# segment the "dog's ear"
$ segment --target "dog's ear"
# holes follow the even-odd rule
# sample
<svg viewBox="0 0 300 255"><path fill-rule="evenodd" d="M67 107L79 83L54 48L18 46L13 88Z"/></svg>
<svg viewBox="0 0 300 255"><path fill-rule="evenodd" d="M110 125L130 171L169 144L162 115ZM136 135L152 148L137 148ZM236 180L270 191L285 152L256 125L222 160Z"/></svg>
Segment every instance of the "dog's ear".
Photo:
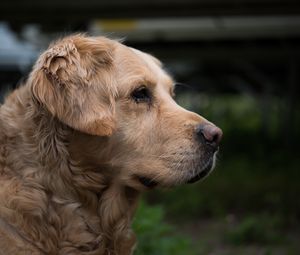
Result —
<svg viewBox="0 0 300 255"><path fill-rule="evenodd" d="M113 41L105 38L91 38L80 35L76 35L64 39L49 47L47 51L41 55L34 68L30 76L30 81L32 85L32 93L37 102L47 108L50 113L69 126L80 131L94 135L105 136L111 135L115 127L114 112L114 102L116 94L116 89L111 78Z"/></svg>

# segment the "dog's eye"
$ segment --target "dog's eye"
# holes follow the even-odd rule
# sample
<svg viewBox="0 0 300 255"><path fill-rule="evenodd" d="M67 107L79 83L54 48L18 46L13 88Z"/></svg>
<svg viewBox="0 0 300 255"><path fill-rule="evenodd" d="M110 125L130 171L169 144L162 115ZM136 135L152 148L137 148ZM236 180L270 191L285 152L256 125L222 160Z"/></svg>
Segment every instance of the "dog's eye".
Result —
<svg viewBox="0 0 300 255"><path fill-rule="evenodd" d="M131 94L132 99L137 103L148 102L150 102L151 98L151 96L150 92L146 87L142 86L143 87L140 87L134 90Z"/></svg>

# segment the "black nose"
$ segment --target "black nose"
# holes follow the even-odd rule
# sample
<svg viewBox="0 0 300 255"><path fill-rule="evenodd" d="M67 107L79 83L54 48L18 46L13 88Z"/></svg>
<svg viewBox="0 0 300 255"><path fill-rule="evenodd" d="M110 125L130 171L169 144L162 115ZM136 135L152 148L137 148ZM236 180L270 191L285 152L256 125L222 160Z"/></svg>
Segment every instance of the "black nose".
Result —
<svg viewBox="0 0 300 255"><path fill-rule="evenodd" d="M221 129L211 124L200 124L196 129L197 136L201 139L202 142L211 146L215 149L217 149L222 138L223 133Z"/></svg>

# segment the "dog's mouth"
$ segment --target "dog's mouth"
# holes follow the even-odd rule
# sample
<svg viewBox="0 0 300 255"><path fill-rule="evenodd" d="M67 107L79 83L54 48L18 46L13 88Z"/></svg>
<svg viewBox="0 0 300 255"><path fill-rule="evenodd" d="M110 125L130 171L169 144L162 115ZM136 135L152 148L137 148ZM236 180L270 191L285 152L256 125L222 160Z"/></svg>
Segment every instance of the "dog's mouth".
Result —
<svg viewBox="0 0 300 255"><path fill-rule="evenodd" d="M149 178L145 177L138 177L139 182L144 186L151 189L152 188L156 187L158 184L159 183Z"/></svg>
<svg viewBox="0 0 300 255"><path fill-rule="evenodd" d="M215 155L212 155L206 162L206 163L199 165L198 170L195 175L187 179L184 183L191 184L196 182L200 180L205 178L211 172L213 168L215 159ZM161 183L160 183L152 178L147 177L143 176L135 176L135 179L141 184L145 187L149 189L152 189L163 183L167 186L174 186L171 184L166 184L165 182ZM200 168L200 172L199 170Z"/></svg>
<svg viewBox="0 0 300 255"><path fill-rule="evenodd" d="M213 163L213 161L211 161L203 170L187 181L186 183L191 184L196 182L202 179L208 175L212 169ZM139 182L144 186L150 189L155 188L158 184L158 182L157 182L152 179L145 177L138 177Z"/></svg>
<svg viewBox="0 0 300 255"><path fill-rule="evenodd" d="M197 174L187 181L188 184L191 184L196 182L202 179L208 175L211 171L213 167L213 164L214 160L210 160L206 166Z"/></svg>

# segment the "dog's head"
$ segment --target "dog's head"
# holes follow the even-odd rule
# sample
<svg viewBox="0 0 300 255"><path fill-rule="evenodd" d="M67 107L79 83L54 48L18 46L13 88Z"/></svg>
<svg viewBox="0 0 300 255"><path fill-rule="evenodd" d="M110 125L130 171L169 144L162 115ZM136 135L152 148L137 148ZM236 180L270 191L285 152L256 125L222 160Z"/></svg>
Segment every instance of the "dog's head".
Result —
<svg viewBox="0 0 300 255"><path fill-rule="evenodd" d="M85 148L88 153L81 147L81 154L89 154L88 159L105 165L122 184L139 189L158 185L165 186L172 186L178 184L195 182L208 174L214 166L216 153L223 132L213 124L197 114L186 110L175 103L174 98L174 81L162 68L161 63L155 58L145 53L125 46L119 42L100 37L87 37L76 35L64 39L51 46L39 59L30 77L33 95L39 104L64 123L81 134L80 142L83 147L85 142L90 145Z"/></svg>

